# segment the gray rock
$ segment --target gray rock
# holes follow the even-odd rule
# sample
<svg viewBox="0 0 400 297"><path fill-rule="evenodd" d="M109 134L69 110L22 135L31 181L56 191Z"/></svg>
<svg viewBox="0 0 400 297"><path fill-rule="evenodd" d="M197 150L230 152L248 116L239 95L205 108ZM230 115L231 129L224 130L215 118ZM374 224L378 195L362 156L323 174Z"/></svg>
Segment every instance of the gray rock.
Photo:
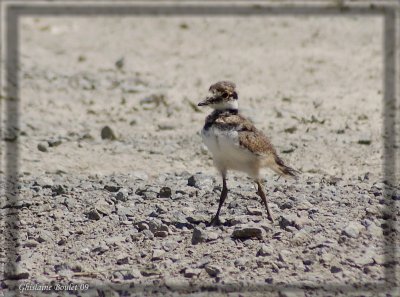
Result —
<svg viewBox="0 0 400 297"><path fill-rule="evenodd" d="M191 277L198 276L201 272L202 270L200 269L190 268L186 268L184 272L184 276L188 278L193 278Z"/></svg>
<svg viewBox="0 0 400 297"><path fill-rule="evenodd" d="M99 213L96 209L91 209L87 214L88 219L93 220L100 220L102 216Z"/></svg>
<svg viewBox="0 0 400 297"><path fill-rule="evenodd" d="M119 255L117 258L117 261L116 261L118 265L130 264L129 263L129 256L126 254L121 254L123 255Z"/></svg>
<svg viewBox="0 0 400 297"><path fill-rule="evenodd" d="M252 238L256 238L261 240L263 237L263 229L258 227L257 227L246 226L236 227L232 234L232 236L235 240L236 239L244 240Z"/></svg>
<svg viewBox="0 0 400 297"><path fill-rule="evenodd" d="M125 189L120 189L117 193L115 197L116 197L117 201L125 202L128 201L128 191Z"/></svg>
<svg viewBox="0 0 400 297"><path fill-rule="evenodd" d="M51 188L54 184L53 180L51 178L47 177L41 177L39 178L38 178L34 181L33 186L38 186L44 188Z"/></svg>
<svg viewBox="0 0 400 297"><path fill-rule="evenodd" d="M342 234L346 235L347 236L352 238L356 238L358 237L360 232L363 227L360 223L356 222L351 222L343 229Z"/></svg>
<svg viewBox="0 0 400 297"><path fill-rule="evenodd" d="M208 274L212 277L215 277L222 273L222 268L219 266L211 264L209 264L205 266L205 269Z"/></svg>
<svg viewBox="0 0 400 297"><path fill-rule="evenodd" d="M234 262L235 267L243 267L248 266L246 265L250 262L250 258L246 257L241 257L237 259Z"/></svg>
<svg viewBox="0 0 400 297"><path fill-rule="evenodd" d="M162 187L159 192L158 195L159 198L170 198L172 194L172 192L171 188L167 187Z"/></svg>
<svg viewBox="0 0 400 297"><path fill-rule="evenodd" d="M279 253L279 260L285 263L288 263L291 255L293 254L290 251L286 250L281 250Z"/></svg>
<svg viewBox="0 0 400 297"><path fill-rule="evenodd" d="M253 207L247 207L247 212L249 215L253 215L260 216L263 214L263 211L257 208Z"/></svg>
<svg viewBox="0 0 400 297"><path fill-rule="evenodd" d="M168 236L168 232L166 231L157 231L153 233L155 237L159 237L164 238Z"/></svg>
<svg viewBox="0 0 400 297"><path fill-rule="evenodd" d="M148 276L160 275L161 273L156 267L150 266L152 267L147 267L140 270L140 272L142 275L147 277Z"/></svg>
<svg viewBox="0 0 400 297"><path fill-rule="evenodd" d="M40 230L38 235L37 240L39 243L46 242L50 242L54 241L55 237L55 235L51 232L47 230Z"/></svg>
<svg viewBox="0 0 400 297"><path fill-rule="evenodd" d="M358 140L358 144L366 145L370 145L372 141L371 134L369 133L364 133L361 135L360 136Z"/></svg>
<svg viewBox="0 0 400 297"><path fill-rule="evenodd" d="M100 255L101 254L102 254L109 250L109 248L106 244L102 243L94 247L91 251L92 252Z"/></svg>
<svg viewBox="0 0 400 297"><path fill-rule="evenodd" d="M311 236L308 231L303 229L295 233L292 239L292 242L297 245L301 245L307 242L311 239Z"/></svg>
<svg viewBox="0 0 400 297"><path fill-rule="evenodd" d="M42 142L37 145L37 149L42 152L48 152L48 148L49 146L47 142Z"/></svg>
<svg viewBox="0 0 400 297"><path fill-rule="evenodd" d="M209 188L213 186L214 184L214 178L210 176L202 174L203 173L196 173L196 174L189 177L187 185L190 186L200 189Z"/></svg>
<svg viewBox="0 0 400 297"><path fill-rule="evenodd" d="M104 185L104 189L110 192L118 192L122 187L118 185L114 184L106 184L108 185Z"/></svg>
<svg viewBox="0 0 400 297"><path fill-rule="evenodd" d="M274 250L272 246L270 245L263 244L260 248L257 253L257 256L270 256L274 254Z"/></svg>
<svg viewBox="0 0 400 297"><path fill-rule="evenodd" d="M342 271L342 268L341 268L337 266L331 266L330 270L332 274L333 273L334 274Z"/></svg>
<svg viewBox="0 0 400 297"><path fill-rule="evenodd" d="M28 279L30 275L30 273L26 270L21 269L17 269L17 271L11 271L7 272L7 271L4 273L5 279L12 280L17 280Z"/></svg>
<svg viewBox="0 0 400 297"><path fill-rule="evenodd" d="M114 132L109 126L106 126L102 128L101 133L101 138L103 139L112 140L116 140L117 138Z"/></svg>
<svg viewBox="0 0 400 297"><path fill-rule="evenodd" d="M165 251L164 250L157 249L153 250L152 257L153 262L155 260L159 260L163 258L165 254Z"/></svg>
<svg viewBox="0 0 400 297"><path fill-rule="evenodd" d="M37 246L38 244L39 243L35 240L26 240L28 241L23 242L22 246L25 247L33 248Z"/></svg>
<svg viewBox="0 0 400 297"><path fill-rule="evenodd" d="M400 190L394 190L391 197L392 197L392 199L396 201L400 201Z"/></svg>
<svg viewBox="0 0 400 297"><path fill-rule="evenodd" d="M193 229L192 238L192 244L195 245L199 243L202 243L206 241L208 237L206 231L198 227L196 227Z"/></svg>
<svg viewBox="0 0 400 297"><path fill-rule="evenodd" d="M67 193L67 187L65 185L57 184L52 186L51 187L51 188L53 196L55 196L65 194Z"/></svg>

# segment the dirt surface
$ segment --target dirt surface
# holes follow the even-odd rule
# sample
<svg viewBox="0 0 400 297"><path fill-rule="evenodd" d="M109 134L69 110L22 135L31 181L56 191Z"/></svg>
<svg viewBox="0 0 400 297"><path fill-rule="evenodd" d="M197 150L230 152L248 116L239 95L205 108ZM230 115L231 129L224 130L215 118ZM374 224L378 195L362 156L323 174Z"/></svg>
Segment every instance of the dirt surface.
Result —
<svg viewBox="0 0 400 297"><path fill-rule="evenodd" d="M380 284L385 280L384 268L393 268L395 262L388 262L385 234L391 239L397 234L391 223L399 214L399 205L387 213L387 204L399 199L399 185L386 185L383 172L383 18L370 16L291 17L287 16L217 17L22 17L20 24L20 125L15 134L20 151L18 191L1 200L1 216L19 213L19 220L2 231L14 252L19 274L1 276L0 287L7 291L19 277L21 284L77 284L104 285L109 295L123 295L130 290L139 296L190 294L198 296L258 296L362 296L356 292L345 292L339 289L332 293L310 290L314 286L347 286L354 289L362 283ZM212 83L226 79L237 83L241 111L269 136L283 159L302 173L298 181L279 179L271 172L265 171L266 190L276 219L274 225L268 220L250 179L240 173L232 172L228 177L229 197L222 210L223 226L208 228L207 223L216 210L222 184L199 134L209 110L196 107ZM96 291L72 290L46 292L50 295L65 294L94 297ZM285 284L309 289L293 292L284 289ZM381 290L380 294L365 292L363 296L395 296ZM0 265L6 267L5 249L1 249ZM44 291L25 291L26 296L44 294ZM2 190L7 186L2 170ZM2 149L2 159L8 158Z"/></svg>

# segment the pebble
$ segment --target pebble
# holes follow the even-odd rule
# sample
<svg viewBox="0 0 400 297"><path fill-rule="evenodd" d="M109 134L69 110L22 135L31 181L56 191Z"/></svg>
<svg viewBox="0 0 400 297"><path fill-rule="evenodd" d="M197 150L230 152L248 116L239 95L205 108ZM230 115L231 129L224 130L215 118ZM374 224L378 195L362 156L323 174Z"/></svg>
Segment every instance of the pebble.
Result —
<svg viewBox="0 0 400 297"><path fill-rule="evenodd" d="M209 188L214 185L214 178L210 176L202 174L203 173L196 173L196 174L189 177L187 184L189 186L199 188L197 189Z"/></svg>
<svg viewBox="0 0 400 297"><path fill-rule="evenodd" d="M158 195L159 198L170 198L172 194L172 191L170 187L162 187L159 192Z"/></svg>
<svg viewBox="0 0 400 297"><path fill-rule="evenodd" d="M159 260L163 258L165 254L165 251L163 250L155 249L154 251L153 249L152 258L153 262L155 260Z"/></svg>
<svg viewBox="0 0 400 297"><path fill-rule="evenodd" d="M211 277L215 277L219 275L220 273L221 275L222 270L223 269L219 266L211 264L209 264L204 267L206 271Z"/></svg>
<svg viewBox="0 0 400 297"><path fill-rule="evenodd" d="M252 238L256 238L260 240L263 238L263 229L258 227L254 227L248 226L250 227L245 227L241 226L243 227L238 227L233 231L232 236L235 240L236 239L244 240Z"/></svg>
<svg viewBox="0 0 400 297"><path fill-rule="evenodd" d="M359 236L360 232L363 227L360 223L356 222L351 222L343 229L342 234L346 235L347 236L352 238L356 238Z"/></svg>
<svg viewBox="0 0 400 297"><path fill-rule="evenodd" d="M101 137L104 141L104 139L109 140L116 140L117 138L113 130L108 126L104 126L101 130Z"/></svg>
<svg viewBox="0 0 400 297"><path fill-rule="evenodd" d="M115 196L118 201L125 202L128 200L128 195L125 193L121 191L120 191L115 195L117 196Z"/></svg>
<svg viewBox="0 0 400 297"><path fill-rule="evenodd" d="M290 258L292 254L289 250L281 250L279 253L279 260L285 263L288 263Z"/></svg>
<svg viewBox="0 0 400 297"><path fill-rule="evenodd" d="M87 214L88 219L93 220L99 220L101 219L101 215L99 213L96 209L91 209L93 210L90 210Z"/></svg>
<svg viewBox="0 0 400 297"><path fill-rule="evenodd" d="M263 244L258 251L256 255L259 256L263 256L261 257L273 255L274 253L274 249L271 245Z"/></svg>
<svg viewBox="0 0 400 297"><path fill-rule="evenodd" d="M208 238L206 231L200 228L196 227L193 230L192 236L192 240L191 241L193 245L194 245L205 242Z"/></svg>
<svg viewBox="0 0 400 297"><path fill-rule="evenodd" d="M203 270L199 269L191 268L186 268L184 272L184 276L188 278L193 278L194 276L198 276L201 272Z"/></svg>
<svg viewBox="0 0 400 297"><path fill-rule="evenodd" d="M260 216L263 214L263 211L257 208L251 207L247 207L247 212L249 215L253 215Z"/></svg>
<svg viewBox="0 0 400 297"><path fill-rule="evenodd" d="M342 271L342 268L341 268L337 266L331 266L330 270L332 274L333 272L334 274Z"/></svg>
<svg viewBox="0 0 400 297"><path fill-rule="evenodd" d="M42 142L37 145L37 149L42 152L48 152L48 148L49 146L47 142Z"/></svg>

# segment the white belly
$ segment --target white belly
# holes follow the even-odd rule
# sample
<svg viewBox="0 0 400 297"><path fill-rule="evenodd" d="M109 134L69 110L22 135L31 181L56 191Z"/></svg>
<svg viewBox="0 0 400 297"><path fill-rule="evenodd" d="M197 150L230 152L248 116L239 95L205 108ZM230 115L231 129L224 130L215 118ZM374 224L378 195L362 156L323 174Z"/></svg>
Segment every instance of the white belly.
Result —
<svg viewBox="0 0 400 297"><path fill-rule="evenodd" d="M229 169L243 171L254 177L258 176L258 157L245 149L240 147L239 141L238 132L233 130L221 130L211 127L207 130L202 129L202 135L203 141L213 156L214 163L219 170L223 172Z"/></svg>

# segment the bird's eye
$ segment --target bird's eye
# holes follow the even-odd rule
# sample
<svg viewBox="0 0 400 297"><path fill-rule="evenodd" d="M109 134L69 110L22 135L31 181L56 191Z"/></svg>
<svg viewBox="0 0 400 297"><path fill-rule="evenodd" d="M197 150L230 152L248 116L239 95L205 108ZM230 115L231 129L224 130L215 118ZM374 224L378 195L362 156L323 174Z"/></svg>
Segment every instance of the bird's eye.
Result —
<svg viewBox="0 0 400 297"><path fill-rule="evenodd" d="M225 92L223 94L222 92L222 97L225 99L229 97L229 94Z"/></svg>

